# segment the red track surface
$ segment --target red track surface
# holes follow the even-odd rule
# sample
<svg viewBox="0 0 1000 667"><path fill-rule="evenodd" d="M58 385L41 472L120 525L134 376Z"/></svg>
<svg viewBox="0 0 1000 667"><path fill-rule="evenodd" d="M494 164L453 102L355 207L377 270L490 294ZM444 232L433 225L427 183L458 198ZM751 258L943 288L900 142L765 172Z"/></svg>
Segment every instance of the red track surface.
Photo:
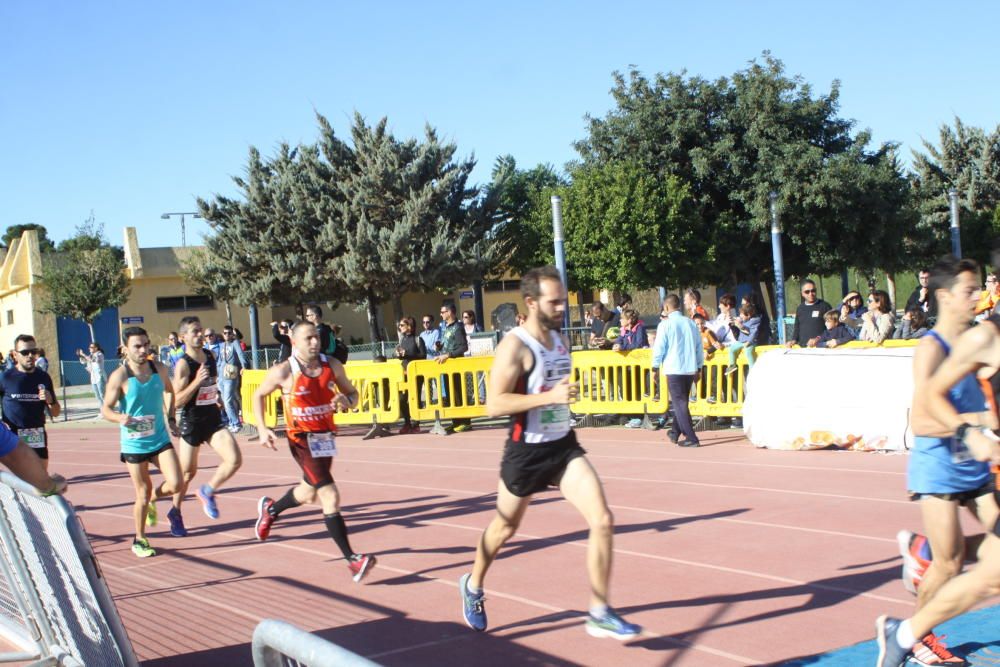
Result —
<svg viewBox="0 0 1000 667"><path fill-rule="evenodd" d="M379 564L363 585L353 583L315 507L298 508L283 515L265 544L251 535L259 496L278 497L298 479L298 469L285 448L272 452L242 438L245 466L218 496L222 519L212 522L191 497L183 511L191 534L183 539L170 537L164 521L149 533L159 556L141 561L130 554L132 489L118 457L116 431L99 427L52 430L53 469L73 477L70 497L82 517L140 659L149 667L251 664L249 642L255 624L265 617L284 619L386 665L519 664L737 665L775 663L869 639L878 613L906 614L914 600L901 588L894 536L899 527L919 527L919 510L904 497L906 456L829 452L781 452L754 449L735 432L704 433L700 450L668 446L664 433L605 428L579 430L580 439L601 476L616 519L612 604L629 620L644 625L647 635L627 644L587 636L582 626L588 598L585 564L586 525L556 490L537 496L518 535L502 551L487 580L489 632L478 635L463 624L456 582L470 567L479 534L491 517L504 431L484 428L444 438L424 434L365 441L342 434L335 470L354 549L378 554ZM218 458L205 450L197 483L205 481Z"/></svg>

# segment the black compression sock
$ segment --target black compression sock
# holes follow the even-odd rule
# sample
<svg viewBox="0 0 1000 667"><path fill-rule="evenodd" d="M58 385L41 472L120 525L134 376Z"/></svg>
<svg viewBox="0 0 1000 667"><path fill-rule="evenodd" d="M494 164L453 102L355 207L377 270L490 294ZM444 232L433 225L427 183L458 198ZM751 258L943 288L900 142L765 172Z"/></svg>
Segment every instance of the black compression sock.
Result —
<svg viewBox="0 0 1000 667"><path fill-rule="evenodd" d="M269 510L269 512L272 517L276 517L284 511L297 507L301 504L294 498L294 488L288 490L280 499L273 503Z"/></svg>
<svg viewBox="0 0 1000 667"><path fill-rule="evenodd" d="M345 558L349 560L354 554L353 550L351 549L347 535L347 529L343 518L341 514L338 512L333 514L324 514L324 518L326 526L332 538L341 550Z"/></svg>

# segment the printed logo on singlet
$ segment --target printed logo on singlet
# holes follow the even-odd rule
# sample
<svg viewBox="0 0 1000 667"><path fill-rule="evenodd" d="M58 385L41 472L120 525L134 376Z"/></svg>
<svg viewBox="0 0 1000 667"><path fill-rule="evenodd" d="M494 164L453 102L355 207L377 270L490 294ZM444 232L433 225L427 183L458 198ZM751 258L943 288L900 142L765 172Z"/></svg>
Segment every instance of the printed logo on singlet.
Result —
<svg viewBox="0 0 1000 667"><path fill-rule="evenodd" d="M554 360L550 359L545 359L543 367L543 378L546 383L558 382L563 378L570 374L572 365L570 358L559 358Z"/></svg>

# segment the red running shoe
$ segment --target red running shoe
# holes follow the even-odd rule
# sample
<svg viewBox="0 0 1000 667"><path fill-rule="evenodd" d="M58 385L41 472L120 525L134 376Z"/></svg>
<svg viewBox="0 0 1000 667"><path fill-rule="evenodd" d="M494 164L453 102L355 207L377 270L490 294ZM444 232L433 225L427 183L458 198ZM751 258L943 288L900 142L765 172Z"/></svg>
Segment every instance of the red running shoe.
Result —
<svg viewBox="0 0 1000 667"><path fill-rule="evenodd" d="M929 633L919 642L913 646L912 652L911 663L928 667L935 667L943 665L949 667L966 667L969 663L964 659L953 654L943 643L944 635L939 636Z"/></svg>
<svg viewBox="0 0 1000 667"><path fill-rule="evenodd" d="M360 582L377 562L374 555L356 554L349 560L348 564L354 582Z"/></svg>
<svg viewBox="0 0 1000 667"><path fill-rule="evenodd" d="M258 517L255 526L255 535L259 541L264 541L268 538L274 518L270 512L270 508L274 505L273 500L266 496L259 498L258 507Z"/></svg>
<svg viewBox="0 0 1000 667"><path fill-rule="evenodd" d="M897 533L897 542L903 561L902 571L901 575L904 587L912 594L916 595L918 587L931 562L921 557L921 550L927 541L924 536L906 530L902 530Z"/></svg>

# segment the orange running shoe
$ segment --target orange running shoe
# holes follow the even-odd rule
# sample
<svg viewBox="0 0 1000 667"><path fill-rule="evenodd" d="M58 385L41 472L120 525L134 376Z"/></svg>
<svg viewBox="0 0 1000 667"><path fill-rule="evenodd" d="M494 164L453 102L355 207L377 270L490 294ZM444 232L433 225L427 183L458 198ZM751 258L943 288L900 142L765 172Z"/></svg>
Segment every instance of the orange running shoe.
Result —
<svg viewBox="0 0 1000 667"><path fill-rule="evenodd" d="M897 533L897 541L900 553L903 560L902 572L901 574L904 587L912 594L916 595L918 587L931 562L920 555L923 547L927 542L926 537L906 530L902 530Z"/></svg>

